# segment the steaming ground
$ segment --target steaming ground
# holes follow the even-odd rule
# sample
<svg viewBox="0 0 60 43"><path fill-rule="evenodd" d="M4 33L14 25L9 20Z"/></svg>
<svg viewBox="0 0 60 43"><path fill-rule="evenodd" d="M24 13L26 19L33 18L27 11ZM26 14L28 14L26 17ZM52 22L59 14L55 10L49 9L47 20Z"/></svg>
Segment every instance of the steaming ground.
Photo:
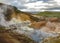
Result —
<svg viewBox="0 0 60 43"><path fill-rule="evenodd" d="M12 25L12 27L14 26L18 29L13 31L16 32L20 34L24 34L28 36L29 37L30 37L34 40L38 42L42 41L42 40L47 37L54 36L52 37L59 35L55 33L49 33L39 30L33 28L27 27L31 24L30 21L26 20L28 21L21 22L23 21L18 22L15 18L11 19L11 21L5 21L4 16L3 14L0 14L1 15L0 19L1 17L0 21L1 19L0 24L0 25L11 28L11 27L8 27Z"/></svg>
<svg viewBox="0 0 60 43"><path fill-rule="evenodd" d="M5 20L6 16L5 18L5 14L8 14L6 13L7 9L13 9L11 8L13 7L10 8L10 6L4 5L3 6L0 2L0 7L1 5L0 10L0 25L3 26L7 27L13 22L7 21Z"/></svg>
<svg viewBox="0 0 60 43"><path fill-rule="evenodd" d="M17 29L18 30L14 30L14 32L18 32L19 34L23 34L27 35L27 36L32 38L34 40L38 42L40 42L45 38L50 37L54 37L58 36L58 34L53 32L47 33L49 32L45 32L39 29L40 30L32 28L31 28L27 26L31 24L28 24L31 22L27 23L29 22L22 22L24 23L20 23L18 26L18 24L16 25Z"/></svg>
<svg viewBox="0 0 60 43"><path fill-rule="evenodd" d="M38 42L42 41L44 38L49 37L54 37L59 35L56 33L43 31L44 29L48 31L46 28L48 27L39 28L41 29L35 29L28 26L32 24L31 23L29 20L25 21L19 20L19 22L16 18L12 17L14 18L10 18L12 19L8 21L5 19L7 19L5 14L9 12L5 12L9 9L9 11L12 11L13 7L5 5L2 6L1 4L0 7L1 5L0 10L0 26L6 27L7 29L7 26L9 30L10 29L13 27L16 27L17 29L13 31L19 33L19 34L23 34L27 35L27 36L32 38L34 40ZM50 24L52 25L51 22ZM9 13L9 15L10 15L10 14Z"/></svg>
<svg viewBox="0 0 60 43"><path fill-rule="evenodd" d="M44 38L52 36L52 37L57 36L59 35L55 33L49 33L39 30L33 28L27 27L31 24L29 20L28 22L28 20L23 22L21 21L17 21L17 19L16 18L12 18L10 21L6 21L4 18L4 14L0 14L0 25L2 26L12 28L9 26L14 25L17 29L13 31L16 32L20 34L24 34L28 36L29 37L30 37L34 40L38 42L42 41Z"/></svg>

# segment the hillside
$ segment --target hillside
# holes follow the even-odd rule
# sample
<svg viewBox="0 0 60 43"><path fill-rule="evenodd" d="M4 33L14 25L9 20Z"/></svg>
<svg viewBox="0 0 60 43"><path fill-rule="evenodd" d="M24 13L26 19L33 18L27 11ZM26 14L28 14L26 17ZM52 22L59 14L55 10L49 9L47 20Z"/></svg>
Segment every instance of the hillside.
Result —
<svg viewBox="0 0 60 43"><path fill-rule="evenodd" d="M18 32L17 33L13 32L13 30L17 30L17 27L15 27L13 28L13 26L12 26L12 28L10 27L10 29L7 28L6 30L6 27L9 27L10 26L10 23L12 25L14 24L15 25L16 24L15 22L17 21L17 23L22 21L23 22L23 21L27 21L28 19L29 21L37 21L38 20L38 18L32 16L31 13L26 13L19 10L15 6L7 5L7 4L0 3L0 43L36 43L35 41L28 37L27 35L25 36L25 34L18 34ZM15 28L15 29L14 29Z"/></svg>
<svg viewBox="0 0 60 43"><path fill-rule="evenodd" d="M1 3L0 4L1 9L0 10L3 10L3 12L0 11L0 13L3 13L5 17L5 20L9 21L10 20L13 18L17 18L15 19L25 21L27 20L34 21L39 21L39 19L35 17L33 17L31 13L23 12L19 10L17 10L19 9L14 6L9 5Z"/></svg>
<svg viewBox="0 0 60 43"><path fill-rule="evenodd" d="M60 12L54 12L44 11L46 12L41 12L37 14L36 15L48 17L60 17Z"/></svg>
<svg viewBox="0 0 60 43"><path fill-rule="evenodd" d="M15 16L17 19L21 19L23 21L29 20L32 21L38 21L40 20L36 17L32 16L33 14L32 13L24 12L23 12L19 10L14 6L13 7L15 14L11 17Z"/></svg>
<svg viewBox="0 0 60 43"><path fill-rule="evenodd" d="M5 27L0 26L0 43L38 43L26 35L24 34L20 34L17 32L13 31L18 29L13 29L12 27L11 29L5 29ZM12 30L11 30L12 29Z"/></svg>

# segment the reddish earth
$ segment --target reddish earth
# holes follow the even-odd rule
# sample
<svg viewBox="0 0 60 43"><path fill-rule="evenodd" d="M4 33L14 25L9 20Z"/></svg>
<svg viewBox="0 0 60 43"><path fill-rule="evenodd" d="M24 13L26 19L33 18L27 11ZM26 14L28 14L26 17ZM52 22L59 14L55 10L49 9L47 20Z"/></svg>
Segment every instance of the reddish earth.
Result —
<svg viewBox="0 0 60 43"><path fill-rule="evenodd" d="M45 26L46 22L47 21L42 21L38 22L34 22L30 25L34 28L40 29L42 26Z"/></svg>
<svg viewBox="0 0 60 43"><path fill-rule="evenodd" d="M58 21L59 19L55 17L56 18L49 18L49 21L54 22Z"/></svg>

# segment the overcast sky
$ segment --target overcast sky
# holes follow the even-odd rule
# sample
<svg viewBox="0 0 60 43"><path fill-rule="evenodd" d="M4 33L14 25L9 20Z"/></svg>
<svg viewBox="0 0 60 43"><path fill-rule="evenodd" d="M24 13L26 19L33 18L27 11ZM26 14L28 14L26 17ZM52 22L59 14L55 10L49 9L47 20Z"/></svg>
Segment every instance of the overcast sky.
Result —
<svg viewBox="0 0 60 43"><path fill-rule="evenodd" d="M15 6L21 10L21 11L32 12L39 12L48 10L49 11L60 11L60 0L0 0L1 3L4 3L9 4Z"/></svg>

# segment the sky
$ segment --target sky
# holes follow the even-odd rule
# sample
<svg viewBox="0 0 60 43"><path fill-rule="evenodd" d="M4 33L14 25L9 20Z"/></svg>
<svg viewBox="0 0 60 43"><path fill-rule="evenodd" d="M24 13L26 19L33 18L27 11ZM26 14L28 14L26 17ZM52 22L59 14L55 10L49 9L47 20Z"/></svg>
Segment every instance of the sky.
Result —
<svg viewBox="0 0 60 43"><path fill-rule="evenodd" d="M37 12L50 11L60 11L60 0L0 0L1 3L3 3L11 5L16 6L19 10L27 12Z"/></svg>

